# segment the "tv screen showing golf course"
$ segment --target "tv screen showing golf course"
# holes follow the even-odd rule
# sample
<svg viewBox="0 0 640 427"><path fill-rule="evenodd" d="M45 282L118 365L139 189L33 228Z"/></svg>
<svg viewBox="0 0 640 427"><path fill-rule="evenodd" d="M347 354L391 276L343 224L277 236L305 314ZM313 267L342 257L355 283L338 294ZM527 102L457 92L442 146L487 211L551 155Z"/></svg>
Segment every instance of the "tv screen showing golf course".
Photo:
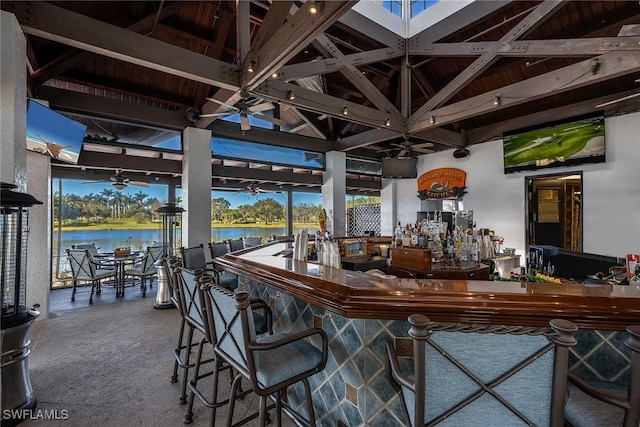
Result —
<svg viewBox="0 0 640 427"><path fill-rule="evenodd" d="M504 172L509 173L526 170L533 170L563 166L571 166L586 163L597 163L605 161L605 147L604 114L579 117L505 133L503 135Z"/></svg>

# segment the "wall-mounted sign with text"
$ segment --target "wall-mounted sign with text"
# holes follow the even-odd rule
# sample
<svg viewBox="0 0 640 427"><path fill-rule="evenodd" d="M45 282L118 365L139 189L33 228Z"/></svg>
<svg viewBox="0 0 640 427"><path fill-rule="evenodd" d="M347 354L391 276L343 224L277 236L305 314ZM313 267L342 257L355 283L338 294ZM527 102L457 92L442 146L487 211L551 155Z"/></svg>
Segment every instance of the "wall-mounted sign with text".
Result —
<svg viewBox="0 0 640 427"><path fill-rule="evenodd" d="M417 181L418 191L418 196L421 200L432 199L443 199L460 198L466 193L465 188L466 172L455 168L439 168L427 172L418 177Z"/></svg>

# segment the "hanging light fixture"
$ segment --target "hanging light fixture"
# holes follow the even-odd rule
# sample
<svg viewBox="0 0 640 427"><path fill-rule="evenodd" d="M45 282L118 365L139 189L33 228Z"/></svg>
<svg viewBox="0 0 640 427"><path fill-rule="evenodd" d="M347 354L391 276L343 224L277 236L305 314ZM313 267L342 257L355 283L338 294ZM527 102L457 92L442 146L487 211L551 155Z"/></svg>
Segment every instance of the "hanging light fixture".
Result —
<svg viewBox="0 0 640 427"><path fill-rule="evenodd" d="M493 105L495 106L499 106L501 102L501 98L500 95L496 95L493 101Z"/></svg>
<svg viewBox="0 0 640 427"><path fill-rule="evenodd" d="M346 116L347 114L348 116L348 107L344 106L346 107L343 107L342 112L342 114Z"/></svg>
<svg viewBox="0 0 640 427"><path fill-rule="evenodd" d="M430 116L429 120L430 124L435 124L436 121L435 116Z"/></svg>
<svg viewBox="0 0 640 427"><path fill-rule="evenodd" d="M390 127L391 123L390 119L388 118L386 118L384 122L384 124L386 127Z"/></svg>
<svg viewBox="0 0 640 427"><path fill-rule="evenodd" d="M252 59L251 61L250 59L249 65L247 69L248 72L253 74L257 66L257 64L256 60Z"/></svg>
<svg viewBox="0 0 640 427"><path fill-rule="evenodd" d="M292 90L288 90L287 93L287 98L292 101L293 100L295 100L295 95L293 91Z"/></svg>
<svg viewBox="0 0 640 427"><path fill-rule="evenodd" d="M310 3L311 3L310 6L309 13L313 15L317 14L319 10L319 2L316 0L311 0Z"/></svg>

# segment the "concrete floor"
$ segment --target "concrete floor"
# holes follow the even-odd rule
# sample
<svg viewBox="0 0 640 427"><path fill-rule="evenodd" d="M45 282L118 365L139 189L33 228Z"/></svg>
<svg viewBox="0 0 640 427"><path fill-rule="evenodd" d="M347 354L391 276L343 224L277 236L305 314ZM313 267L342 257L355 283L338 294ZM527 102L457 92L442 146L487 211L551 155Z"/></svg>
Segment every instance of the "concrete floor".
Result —
<svg viewBox="0 0 640 427"><path fill-rule="evenodd" d="M57 411L59 415L68 412L68 420L25 420L20 426L44 425L49 426L180 426L187 405L179 405L180 383L170 383L174 360L172 352L175 347L180 323L179 313L174 309L159 310L153 308L156 286L144 299L136 288L127 288L126 297L116 300L113 290L103 290L102 295L94 299L94 305L88 306L88 294L77 293L75 303L69 302L71 293L68 289L51 291L51 316L45 320L36 321L30 335L32 352L28 359L31 382L38 402L36 410ZM234 421L256 410L258 401L254 393L237 403ZM193 426L210 425L210 411L196 399ZM225 407L219 409L216 424L225 425L227 411ZM228 386L224 384L220 386L221 396L228 396ZM284 416L283 425L292 426L296 424ZM203 382L203 390L211 390L211 382ZM258 425L255 420L246 425Z"/></svg>

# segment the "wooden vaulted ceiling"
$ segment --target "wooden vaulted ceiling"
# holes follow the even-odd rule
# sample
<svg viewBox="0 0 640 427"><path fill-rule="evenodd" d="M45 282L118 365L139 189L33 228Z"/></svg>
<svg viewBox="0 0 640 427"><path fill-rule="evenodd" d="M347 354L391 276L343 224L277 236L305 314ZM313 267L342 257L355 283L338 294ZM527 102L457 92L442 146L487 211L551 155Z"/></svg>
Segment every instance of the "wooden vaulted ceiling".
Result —
<svg viewBox="0 0 640 427"><path fill-rule="evenodd" d="M468 146L499 138L504 131L597 111L597 105L639 92L640 64L640 4L636 1L517 1L477 0L445 19L406 40L351 9L357 1L321 1L319 14L310 14L310 1L139 1L1 2L0 8L15 14L26 35L30 95L47 100L54 109L113 121L122 143L145 144L156 127L178 132L188 126L207 127L216 135L321 152L344 150L349 157L372 159L393 155L406 137L412 145L430 143L434 152ZM319 173L216 159L212 160L213 184L236 180L259 180L266 184L320 187ZM239 125L204 116L194 121L187 110L204 115L225 112L244 97L256 102L269 101L276 105L275 115L288 123L282 132L254 128L243 134ZM98 153L86 150L84 168L120 166L127 151ZM179 160L160 155L142 163L148 172L154 168L176 178ZM376 192L381 180L353 174L347 186L351 191ZM637 111L639 97L601 107L607 115ZM133 159L129 169L133 174L140 163ZM231 172L240 165L244 172Z"/></svg>

